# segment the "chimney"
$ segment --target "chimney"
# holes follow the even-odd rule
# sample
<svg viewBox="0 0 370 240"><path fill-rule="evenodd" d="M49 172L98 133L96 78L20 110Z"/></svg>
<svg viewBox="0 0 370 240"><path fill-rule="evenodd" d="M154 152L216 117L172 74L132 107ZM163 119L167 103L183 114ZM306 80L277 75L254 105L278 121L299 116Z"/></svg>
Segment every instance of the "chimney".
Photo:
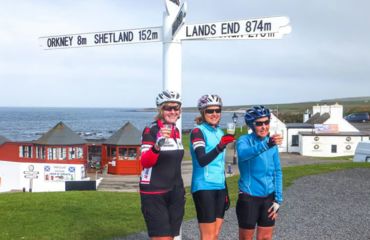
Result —
<svg viewBox="0 0 370 240"><path fill-rule="evenodd" d="M311 116L310 110L308 109L306 109L305 113L304 111L303 119L303 123L307 122L308 120Z"/></svg>

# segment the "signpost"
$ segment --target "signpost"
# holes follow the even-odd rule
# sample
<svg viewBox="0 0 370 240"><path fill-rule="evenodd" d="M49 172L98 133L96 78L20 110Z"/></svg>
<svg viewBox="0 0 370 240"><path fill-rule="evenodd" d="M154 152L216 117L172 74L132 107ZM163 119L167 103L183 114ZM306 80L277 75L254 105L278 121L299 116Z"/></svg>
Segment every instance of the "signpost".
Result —
<svg viewBox="0 0 370 240"><path fill-rule="evenodd" d="M33 186L33 179L36 178L37 180L39 172L40 171L34 171L34 167L33 165L29 165L28 168L29 171L23 171L24 175L25 178L29 179L29 192L32 192Z"/></svg>
<svg viewBox="0 0 370 240"><path fill-rule="evenodd" d="M212 23L190 24L186 25L185 20L187 13L187 2L181 4L180 0L165 0L165 4L166 10L163 14L163 26L121 30L61 35L40 37L40 46L46 50L85 47L106 46L124 44L139 43L162 42L163 46L163 89L173 90L181 93L182 53L181 42L189 40L265 40L280 39L285 35L290 33L291 29L288 17L271 17L248 19L233 21L221 21ZM181 129L181 117L176 125Z"/></svg>

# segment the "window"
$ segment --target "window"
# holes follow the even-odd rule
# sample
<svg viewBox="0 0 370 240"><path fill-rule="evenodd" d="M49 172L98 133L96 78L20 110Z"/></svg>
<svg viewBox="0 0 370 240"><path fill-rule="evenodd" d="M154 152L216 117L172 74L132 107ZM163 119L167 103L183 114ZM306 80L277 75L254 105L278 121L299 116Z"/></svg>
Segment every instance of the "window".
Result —
<svg viewBox="0 0 370 240"><path fill-rule="evenodd" d="M128 159L129 155L128 157L128 149L126 148L119 148L119 160L120 160Z"/></svg>
<svg viewBox="0 0 370 240"><path fill-rule="evenodd" d="M337 145L331 145L331 152L333 153L337 153Z"/></svg>
<svg viewBox="0 0 370 240"><path fill-rule="evenodd" d="M82 159L83 157L83 148L81 147L69 147L68 150L69 158L70 160L77 159Z"/></svg>
<svg viewBox="0 0 370 240"><path fill-rule="evenodd" d="M137 157L137 152L135 148L129 148L128 151L129 159L131 160L135 160Z"/></svg>
<svg viewBox="0 0 370 240"><path fill-rule="evenodd" d="M23 146L19 146L19 157L22 158L32 158L33 153L32 150L32 146L26 145L21 145Z"/></svg>
<svg viewBox="0 0 370 240"><path fill-rule="evenodd" d="M64 146L64 148L60 147L50 147L52 148L48 148L48 159L51 160L66 160L66 154L67 150Z"/></svg>
<svg viewBox="0 0 370 240"><path fill-rule="evenodd" d="M137 158L137 153L136 148L119 148L119 160L136 160Z"/></svg>
<svg viewBox="0 0 370 240"><path fill-rule="evenodd" d="M292 142L291 146L299 146L299 135L292 135Z"/></svg>
<svg viewBox="0 0 370 240"><path fill-rule="evenodd" d="M46 158L45 151L45 146L36 146L36 158L39 159L44 159Z"/></svg>

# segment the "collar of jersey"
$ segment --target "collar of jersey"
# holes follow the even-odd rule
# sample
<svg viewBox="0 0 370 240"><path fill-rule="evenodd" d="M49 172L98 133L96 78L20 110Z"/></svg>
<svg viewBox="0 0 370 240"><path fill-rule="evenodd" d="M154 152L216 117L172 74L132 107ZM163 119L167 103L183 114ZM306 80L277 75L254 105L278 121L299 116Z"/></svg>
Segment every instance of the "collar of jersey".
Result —
<svg viewBox="0 0 370 240"><path fill-rule="evenodd" d="M213 131L217 131L217 130L219 126L220 125L215 125L217 126L213 127L209 124L206 122L203 123L203 124L208 130Z"/></svg>

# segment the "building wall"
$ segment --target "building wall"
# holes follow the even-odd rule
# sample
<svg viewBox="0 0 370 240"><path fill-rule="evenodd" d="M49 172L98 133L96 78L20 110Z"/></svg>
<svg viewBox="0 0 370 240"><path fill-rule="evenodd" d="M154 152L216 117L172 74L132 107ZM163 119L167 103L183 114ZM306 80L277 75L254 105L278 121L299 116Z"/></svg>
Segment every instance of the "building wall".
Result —
<svg viewBox="0 0 370 240"><path fill-rule="evenodd" d="M364 139L360 136L301 136L301 155L306 156L328 157L345 156L354 155L354 153L358 143ZM336 153L332 153L332 145L336 145L337 149Z"/></svg>
<svg viewBox="0 0 370 240"><path fill-rule="evenodd" d="M271 135L276 134L281 134L283 137L283 142L279 147L278 145L279 152L285 152L287 151L286 144L287 143L286 132L287 131L285 123L284 123L280 120L273 114L271 114L270 125L270 133Z"/></svg>
<svg viewBox="0 0 370 240"><path fill-rule="evenodd" d="M48 163L53 164L57 163L66 164L87 164L87 145L82 145L60 146L53 146L45 145L45 159L40 159L36 157L36 148L37 146L31 143L13 142L8 142L0 146L0 160L19 162L25 162L44 163ZM83 153L82 158L71 159L57 160L48 160L48 154L47 149L50 148L59 148L57 147L63 148L67 148L78 147L82 148ZM20 146L30 146L32 149L32 157L20 157ZM68 152L66 152L66 153L68 157Z"/></svg>
<svg viewBox="0 0 370 240"><path fill-rule="evenodd" d="M302 142L301 137L299 134L299 132L312 132L312 130L311 129L303 128L289 128L291 129L287 129L287 133L286 142L285 141L287 152L294 153L299 153L301 152L301 148ZM293 135L299 135L299 145L297 146L292 146L292 141Z"/></svg>
<svg viewBox="0 0 370 240"><path fill-rule="evenodd" d="M342 118L338 119L332 118L332 117L323 123L326 124L337 124L338 126L338 131L341 132L359 132L359 130L352 125L346 120Z"/></svg>
<svg viewBox="0 0 370 240"><path fill-rule="evenodd" d="M24 163L5 161L0 158L0 176L1 180L0 187L0 192L5 192L13 190L22 190L24 187L28 192L31 187L33 192L61 191L65 191L65 181L74 180L87 180L84 164L58 164L36 163ZM30 176L35 176L35 178L27 178Z"/></svg>

